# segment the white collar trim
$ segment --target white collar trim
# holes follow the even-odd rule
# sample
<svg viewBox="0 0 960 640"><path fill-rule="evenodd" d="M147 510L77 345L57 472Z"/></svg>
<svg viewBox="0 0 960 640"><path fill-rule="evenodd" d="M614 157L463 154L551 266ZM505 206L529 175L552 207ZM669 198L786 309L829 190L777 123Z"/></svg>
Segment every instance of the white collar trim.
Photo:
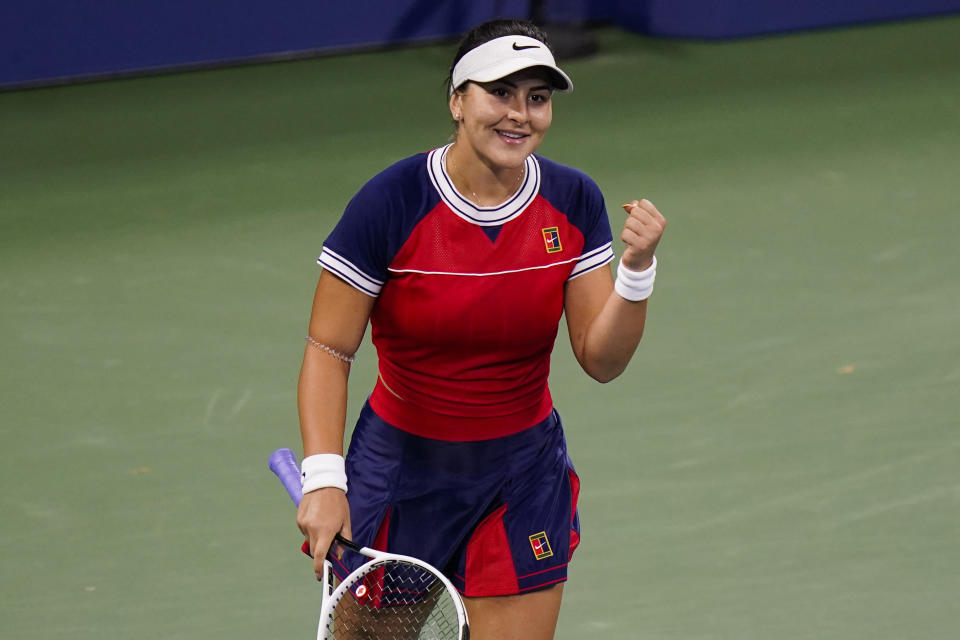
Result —
<svg viewBox="0 0 960 640"><path fill-rule="evenodd" d="M446 170L446 155L452 143L429 152L427 163L428 174L433 185L446 205L457 215L467 221L480 226L499 226L519 216L533 200L539 192L541 177L539 164L532 153L526 158L524 179L518 190L504 202L495 206L485 207L478 206L459 192L455 187L452 180Z"/></svg>

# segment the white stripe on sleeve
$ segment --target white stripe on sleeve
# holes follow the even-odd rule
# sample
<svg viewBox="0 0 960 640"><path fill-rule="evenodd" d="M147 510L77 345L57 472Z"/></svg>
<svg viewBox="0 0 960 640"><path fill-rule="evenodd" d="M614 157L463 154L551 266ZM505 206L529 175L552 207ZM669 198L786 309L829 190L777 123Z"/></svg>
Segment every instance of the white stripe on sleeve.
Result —
<svg viewBox="0 0 960 640"><path fill-rule="evenodd" d="M378 297L384 282L371 277L348 260L324 246L320 256L317 261L321 266L335 274L360 291L373 297Z"/></svg>
<svg viewBox="0 0 960 640"><path fill-rule="evenodd" d="M568 279L569 280L607 264L613 260L614 256L612 248L612 241L587 253L580 257L577 262Z"/></svg>

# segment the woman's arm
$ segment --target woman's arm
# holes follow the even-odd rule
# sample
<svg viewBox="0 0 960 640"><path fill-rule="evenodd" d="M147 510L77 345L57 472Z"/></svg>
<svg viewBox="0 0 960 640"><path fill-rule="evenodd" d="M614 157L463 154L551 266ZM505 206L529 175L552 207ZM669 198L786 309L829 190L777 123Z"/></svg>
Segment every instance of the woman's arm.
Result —
<svg viewBox="0 0 960 640"><path fill-rule="evenodd" d="M617 377L624 371L643 335L648 300L629 301L615 291L609 269L595 269L568 282L565 293L565 310L572 348L579 363L590 376L602 382L607 382ZM653 265L655 251L667 222L653 204L644 199L623 206L628 215L621 237L625 245L622 261L623 266L632 271L644 271Z"/></svg>
<svg viewBox="0 0 960 640"><path fill-rule="evenodd" d="M342 453L347 401L347 383L350 367L348 363L313 343L307 342L298 386L298 405L305 457L320 453ZM310 338L336 352L350 356L356 353L364 334L375 299L359 291L327 271L323 271L317 284L308 330Z"/></svg>
<svg viewBox="0 0 960 640"><path fill-rule="evenodd" d="M355 354L364 334L375 299L357 290L328 272L323 270L317 284L309 326L309 337L314 341L306 344L298 387L298 404L304 457L319 454L342 454L347 406L347 387L350 365L343 357ZM329 487L306 492L298 510L297 523L308 540L316 574L321 577L323 559L336 533L350 537L349 510L345 494L340 488Z"/></svg>

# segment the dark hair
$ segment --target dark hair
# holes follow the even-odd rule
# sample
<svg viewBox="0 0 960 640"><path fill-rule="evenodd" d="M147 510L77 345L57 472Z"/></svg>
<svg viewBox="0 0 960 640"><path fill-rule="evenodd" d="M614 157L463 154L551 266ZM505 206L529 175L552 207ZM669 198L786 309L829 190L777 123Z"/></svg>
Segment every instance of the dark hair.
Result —
<svg viewBox="0 0 960 640"><path fill-rule="evenodd" d="M446 84L448 96L456 87L452 87L452 74L456 65L464 55L473 49L487 42L503 36L519 35L531 37L544 43L549 50L550 46L546 33L535 24L527 20L511 19L495 19L483 23L473 28L463 36L448 72Z"/></svg>

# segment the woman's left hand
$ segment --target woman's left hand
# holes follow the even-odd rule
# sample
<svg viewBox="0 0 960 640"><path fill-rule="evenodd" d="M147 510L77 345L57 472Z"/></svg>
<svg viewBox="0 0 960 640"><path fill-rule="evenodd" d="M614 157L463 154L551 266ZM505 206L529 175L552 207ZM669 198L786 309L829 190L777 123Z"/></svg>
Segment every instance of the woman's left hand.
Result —
<svg viewBox="0 0 960 640"><path fill-rule="evenodd" d="M643 271L652 265L654 254L666 226L666 220L654 205L648 200L644 199L639 201L633 199L630 203L621 205L628 215L620 238L626 245L621 259L624 267L633 271Z"/></svg>

